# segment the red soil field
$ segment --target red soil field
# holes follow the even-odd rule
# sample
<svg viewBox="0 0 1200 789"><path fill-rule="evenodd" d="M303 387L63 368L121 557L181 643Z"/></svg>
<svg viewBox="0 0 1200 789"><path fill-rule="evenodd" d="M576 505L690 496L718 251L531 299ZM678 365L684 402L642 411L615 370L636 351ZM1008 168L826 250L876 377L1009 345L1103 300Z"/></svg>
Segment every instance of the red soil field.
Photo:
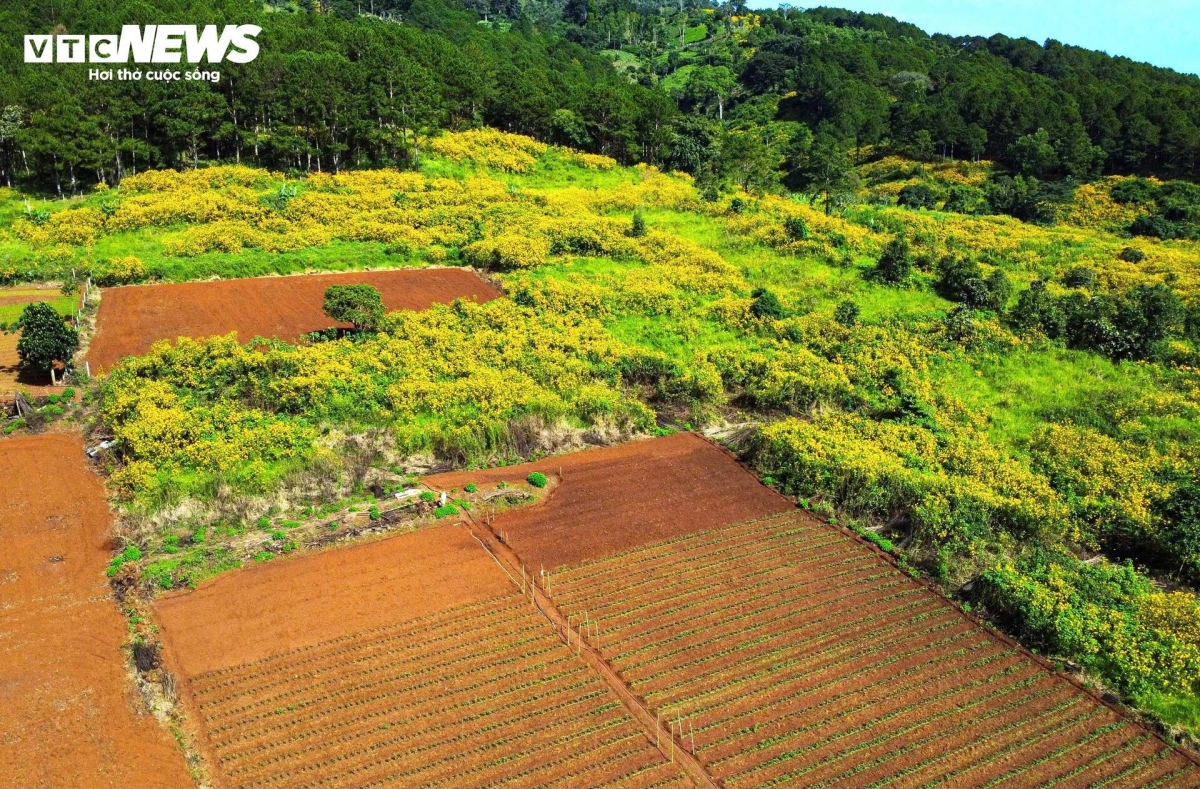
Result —
<svg viewBox="0 0 1200 789"><path fill-rule="evenodd" d="M502 295L497 289L468 270L448 268L302 275L218 281L132 286L103 289L97 320L96 332L87 355L94 374L107 369L123 357L145 354L155 342L184 336L198 338L236 332L244 341L259 336L292 341L306 333L331 327L331 320L322 313L324 291L329 285L367 283L379 288L388 311L425 309L436 303L449 303L459 297L485 302Z"/></svg>
<svg viewBox="0 0 1200 789"><path fill-rule="evenodd" d="M0 612L0 785L18 787L176 787L193 785L180 751L157 721L142 709L121 651L126 625L113 600L104 572L109 560L109 514L101 481L85 466L82 442L75 436L51 434L0 440Z"/></svg>
<svg viewBox="0 0 1200 789"><path fill-rule="evenodd" d="M246 663L400 620L422 616L450 606L490 599L512 588L508 580L463 528L430 528L374 542L264 564L221 575L200 584L196 590L165 596L154 604L155 616L183 674L191 676Z"/></svg>
<svg viewBox="0 0 1200 789"><path fill-rule="evenodd" d="M469 483L519 482L535 469L557 479L556 488L544 503L498 515L492 528L506 532L512 548L531 569L550 568L605 556L628 548L792 508L790 501L763 485L722 450L690 432L552 457L532 463L477 472L457 472L426 477L425 482L436 489L460 488Z"/></svg>
<svg viewBox="0 0 1200 789"><path fill-rule="evenodd" d="M1191 760L991 632L842 532L794 511L643 546L554 572L552 595L561 612L599 623L599 648L637 695L666 719L685 718L699 758L713 777L730 788L776 784L812 787L893 785L915 787L946 781L953 786L1075 784L1200 786L1200 770Z"/></svg>
<svg viewBox="0 0 1200 789"><path fill-rule="evenodd" d="M165 599L155 606L172 663L186 679L184 697L195 713L219 785L233 787L308 786L312 787L542 785L687 786L681 773L661 755L602 680L581 661L463 527L443 525L348 549L339 549L227 574L193 592Z"/></svg>

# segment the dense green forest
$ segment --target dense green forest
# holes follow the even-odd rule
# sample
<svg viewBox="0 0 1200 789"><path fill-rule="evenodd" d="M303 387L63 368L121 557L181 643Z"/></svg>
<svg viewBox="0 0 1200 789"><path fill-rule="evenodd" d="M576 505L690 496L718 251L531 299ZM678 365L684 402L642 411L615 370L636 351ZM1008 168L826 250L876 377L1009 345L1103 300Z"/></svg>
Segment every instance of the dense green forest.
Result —
<svg viewBox="0 0 1200 789"><path fill-rule="evenodd" d="M903 153L920 161L944 157L995 160L1025 179L1015 191L1054 197L1044 182L1081 181L1109 172L1195 179L1200 173L1200 79L1051 41L934 36L887 17L827 9L748 12L733 4L635 2L468 0L465 7L442 0L256 2L238 0L89 3L79 0L7 3L0 20L12 34L0 42L0 178L62 192L159 166L186 166L214 160L247 162L283 170L331 171L360 166L416 166L424 139L435 131L483 124L614 157L624 163L643 161L757 189L830 180L807 160L841 150ZM249 65L221 63L219 83L87 82L87 65L26 66L22 59L22 33L102 33L166 20L177 23L254 23L263 26L261 55ZM1022 196L993 199L993 209L1011 213Z"/></svg>

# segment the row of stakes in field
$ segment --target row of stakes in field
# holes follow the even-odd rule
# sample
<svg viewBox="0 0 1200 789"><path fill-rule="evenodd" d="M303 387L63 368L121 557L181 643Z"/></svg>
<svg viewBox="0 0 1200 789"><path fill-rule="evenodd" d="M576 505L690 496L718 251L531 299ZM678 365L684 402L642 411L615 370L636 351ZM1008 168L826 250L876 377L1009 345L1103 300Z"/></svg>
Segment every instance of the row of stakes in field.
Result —
<svg viewBox="0 0 1200 789"><path fill-rule="evenodd" d="M591 620L588 612L584 611L582 615L569 614L564 625L560 631L560 636L564 638L567 646L571 647L571 636L575 633L576 656L580 656L585 638L590 640L595 651L600 654L600 626L598 620ZM676 710L676 718L673 722L668 714L667 729L663 728L661 710L656 710L655 747L661 750L660 734L666 731L670 744L671 761L674 762L675 737L683 744L686 724L691 755L695 755L694 727L691 716L685 719L680 710ZM536 605L533 590L535 579L522 564L521 586L523 595L528 594L531 602ZM539 571L542 581L542 590L548 599L553 600L552 589L552 575L542 567ZM576 616L580 616L576 631L572 627L571 622Z"/></svg>

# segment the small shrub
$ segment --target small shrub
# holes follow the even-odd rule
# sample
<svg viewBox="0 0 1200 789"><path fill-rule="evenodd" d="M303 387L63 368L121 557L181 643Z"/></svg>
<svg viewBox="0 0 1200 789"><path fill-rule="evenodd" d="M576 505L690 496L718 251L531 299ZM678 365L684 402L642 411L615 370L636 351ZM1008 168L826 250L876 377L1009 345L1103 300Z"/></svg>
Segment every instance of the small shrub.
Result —
<svg viewBox="0 0 1200 789"><path fill-rule="evenodd" d="M632 217L630 232L630 236L636 238L640 238L645 236L647 232L647 228L645 220L643 216L640 212L635 212Z"/></svg>
<svg viewBox="0 0 1200 789"><path fill-rule="evenodd" d="M464 488L465 491L469 493L475 493L478 489L475 483L468 483Z"/></svg>
<svg viewBox="0 0 1200 789"><path fill-rule="evenodd" d="M423 491L420 495L420 499L427 502L432 501L436 498L435 494L431 491Z"/></svg>
<svg viewBox="0 0 1200 789"><path fill-rule="evenodd" d="M801 241L809 239L809 230L806 221L801 216L793 216L787 218L784 223L787 234L790 240L795 241Z"/></svg>
<svg viewBox="0 0 1200 789"><path fill-rule="evenodd" d="M732 214L740 214L744 212L747 206L746 202L741 197L736 197L730 202L729 211Z"/></svg>
<svg viewBox="0 0 1200 789"><path fill-rule="evenodd" d="M5 427L3 431L6 436L26 426L26 420L22 418L18 418Z"/></svg>
<svg viewBox="0 0 1200 789"><path fill-rule="evenodd" d="M858 324L860 312L860 308L854 301L847 299L839 303L836 308L834 314L834 318L836 322L848 328L853 327Z"/></svg>
<svg viewBox="0 0 1200 789"><path fill-rule="evenodd" d="M898 236L887 244L873 271L873 275L878 281L888 284L900 284L906 282L912 274L912 258L911 251L908 241L902 236Z"/></svg>
<svg viewBox="0 0 1200 789"><path fill-rule="evenodd" d="M266 516L262 516L257 519L256 524L259 529L266 530L270 527L270 520Z"/></svg>
<svg viewBox="0 0 1200 789"><path fill-rule="evenodd" d="M535 471L530 473L527 478L527 482L535 488L544 488L547 483L547 478L543 473Z"/></svg>
<svg viewBox="0 0 1200 789"><path fill-rule="evenodd" d="M459 510L457 506L451 503L445 505L437 508L434 512L435 517L440 518L446 517L457 514Z"/></svg>
<svg viewBox="0 0 1200 789"><path fill-rule="evenodd" d="M1091 289L1095 283L1095 271L1089 268L1083 267L1074 267L1067 271L1064 277L1064 285L1069 288L1086 288Z"/></svg>
<svg viewBox="0 0 1200 789"><path fill-rule="evenodd" d="M1124 247L1118 254L1118 258L1126 262L1133 263L1141 263L1145 258L1145 254L1139 249L1132 247Z"/></svg>
<svg viewBox="0 0 1200 789"><path fill-rule="evenodd" d="M368 512L369 519L373 521L379 520L382 516L378 507L372 504Z"/></svg>
<svg viewBox="0 0 1200 789"><path fill-rule="evenodd" d="M50 404L58 404L60 397L56 394L52 393L47 396L46 400Z"/></svg>
<svg viewBox="0 0 1200 789"><path fill-rule="evenodd" d="M287 539L287 534L283 530L277 529L271 533L271 537L273 540L282 541Z"/></svg>
<svg viewBox="0 0 1200 789"><path fill-rule="evenodd" d="M66 387L60 396L63 401L68 401L73 400L76 394L76 390L72 387Z"/></svg>
<svg viewBox="0 0 1200 789"><path fill-rule="evenodd" d="M778 298L772 291L761 287L755 289L752 293L754 300L750 308L753 315L759 318L770 318L778 320L783 318L785 313L783 307Z"/></svg>
<svg viewBox="0 0 1200 789"><path fill-rule="evenodd" d="M937 209L938 196L935 190L926 184L919 183L907 185L902 188L898 195L898 205L905 208L933 210Z"/></svg>

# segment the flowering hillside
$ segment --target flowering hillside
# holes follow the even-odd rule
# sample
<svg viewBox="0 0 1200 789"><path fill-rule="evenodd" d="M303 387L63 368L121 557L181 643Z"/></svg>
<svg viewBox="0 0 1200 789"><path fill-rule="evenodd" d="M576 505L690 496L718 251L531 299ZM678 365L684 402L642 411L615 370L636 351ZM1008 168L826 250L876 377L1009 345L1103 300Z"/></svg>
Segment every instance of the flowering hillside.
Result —
<svg viewBox="0 0 1200 789"><path fill-rule="evenodd" d="M509 298L391 314L375 334L288 344L229 337L166 344L117 366L92 392L97 417L118 441L109 479L124 507L146 512L228 487L249 496L270 491L288 476L327 462L345 434L382 429L401 454L430 453L459 465L507 462L529 453L528 427L621 436L725 421L759 426L742 447L772 485L862 530L1035 646L1078 663L1084 671L1172 721L1192 726L1200 685L1195 589L1200 580L1200 242L1117 234L1138 212L1112 197L1120 178L1081 186L1051 225L863 200L831 213L791 197L701 193L687 176L545 146L527 138L486 130L445 135L432 141L421 171L366 170L293 178L243 166L145 172L76 202L12 210L0 236L0 281L68 280L89 275L102 284L379 266L469 265L496 277ZM985 165L914 172L900 159L865 168L866 195L888 196L916 183L951 191L980 183ZM1150 579L1181 585L1170 594Z"/></svg>

